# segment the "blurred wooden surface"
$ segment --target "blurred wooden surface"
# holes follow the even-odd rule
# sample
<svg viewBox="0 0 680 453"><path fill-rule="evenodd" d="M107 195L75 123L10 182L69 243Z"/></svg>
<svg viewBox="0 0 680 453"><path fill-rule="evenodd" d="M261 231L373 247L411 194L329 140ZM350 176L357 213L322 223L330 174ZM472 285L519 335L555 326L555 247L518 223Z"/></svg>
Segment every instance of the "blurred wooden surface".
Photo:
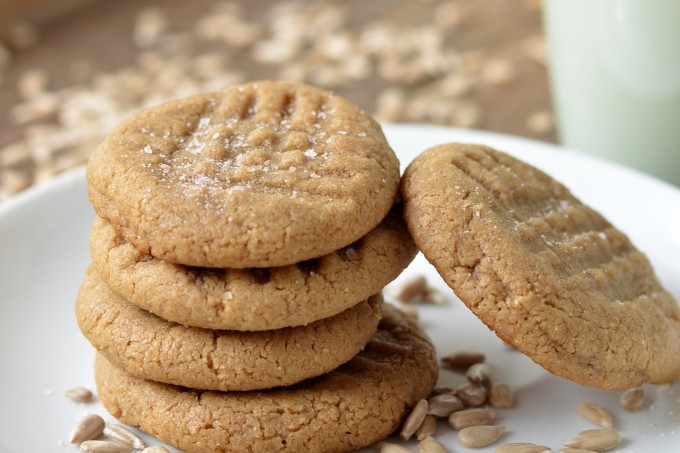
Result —
<svg viewBox="0 0 680 453"><path fill-rule="evenodd" d="M442 4L454 5L453 11L460 14L460 19L452 18L451 30L442 31L444 43L454 53L479 54L480 60L476 64L497 60L511 63L512 73L495 81L492 73L490 83L476 83L464 101L482 114L470 123L471 127L552 141L555 137L549 127L530 128L528 118L534 112L549 112L550 105L545 66L533 56L527 46L541 35L540 3L523 0L458 0L446 2L437 1L389 0L374 2L350 0L336 3L346 14L345 27L350 35L374 23L388 24L398 30L419 27L432 27ZM41 69L48 75L48 90L56 91L88 83L74 76L74 68L85 66L90 74L99 74L134 65L143 49L132 38L139 11L155 5L166 12L170 29L177 35L192 32L196 21L215 5L214 0L197 0L189 2L176 0L102 0L87 4L40 25L38 43L26 49L13 51L11 61L4 71L0 88L0 147L26 139L27 129L32 123L18 124L9 117L12 109L22 101L16 85L27 71ZM408 96L422 89L431 79L405 84L387 80L374 70L364 79L328 87L370 112L376 111L376 99L385 88L396 86ZM228 53L229 65L250 80L281 77L281 65L275 67L253 60L251 48L228 49L216 46L215 50ZM29 185L35 182L36 163L31 160L3 159L0 153L0 182L11 173L27 172ZM242 1L245 17L255 23L262 22L276 3L269 0ZM388 120L415 121L456 125L445 117L417 116L405 112ZM207 51L214 45L206 42L203 47L191 52Z"/></svg>

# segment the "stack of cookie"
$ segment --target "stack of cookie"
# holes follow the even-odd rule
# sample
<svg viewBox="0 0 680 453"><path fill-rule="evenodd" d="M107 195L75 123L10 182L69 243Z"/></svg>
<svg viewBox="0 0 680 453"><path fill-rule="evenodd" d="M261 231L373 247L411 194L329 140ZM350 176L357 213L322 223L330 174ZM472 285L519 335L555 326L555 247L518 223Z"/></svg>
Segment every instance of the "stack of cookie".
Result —
<svg viewBox="0 0 680 453"><path fill-rule="evenodd" d="M88 168L88 191L97 215L90 237L93 264L79 292L76 313L81 330L99 352L95 369L100 399L114 416L186 451L352 451L384 437L396 428L410 406L429 394L438 374L432 346L418 328L381 302L380 290L406 267L417 251L395 206L400 166L376 122L350 103L325 91L297 83L259 82L180 100L138 113L112 132L93 153Z"/></svg>

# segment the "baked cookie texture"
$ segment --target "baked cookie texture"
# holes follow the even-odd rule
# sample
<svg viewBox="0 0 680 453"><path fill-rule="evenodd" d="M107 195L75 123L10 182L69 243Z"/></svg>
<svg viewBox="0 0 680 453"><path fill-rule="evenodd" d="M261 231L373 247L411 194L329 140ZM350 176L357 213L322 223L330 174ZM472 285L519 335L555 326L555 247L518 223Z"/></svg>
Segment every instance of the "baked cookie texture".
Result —
<svg viewBox="0 0 680 453"><path fill-rule="evenodd" d="M386 141L379 124L357 107L332 93L299 83L261 81L231 87L221 92L201 94L171 102L136 113L107 136L90 157L87 173L89 197L98 215L110 222L127 241L145 253L170 262L206 267L237 268L284 266L322 256L351 244L377 226L393 204L399 184L399 162Z"/></svg>
<svg viewBox="0 0 680 453"><path fill-rule="evenodd" d="M401 208L397 205L378 226L361 239L350 246L315 259L289 266L261 269L207 269L174 264L151 257L128 243L103 219L96 219L91 230L90 246L93 265L107 285L138 307L148 310L169 321L205 328L260 331L307 324L336 314L381 291L383 287L399 275L418 253L403 221Z"/></svg>
<svg viewBox="0 0 680 453"><path fill-rule="evenodd" d="M376 295L336 315L302 327L293 327L263 332L220 331L181 326L164 320L127 302L108 288L91 269L79 292L76 305L76 318L83 334L98 351L118 367L138 377L199 389L222 390L255 390L290 385L330 371L348 361L363 349L375 332L381 315L382 296Z"/></svg>
<svg viewBox="0 0 680 453"><path fill-rule="evenodd" d="M612 389L626 389L645 382L666 383L680 378L680 314L676 300L660 285L646 256L636 249L629 239L598 213L579 201L562 185L541 171L508 155L484 146L461 144L447 144L428 149L409 165L402 180L401 189L408 227L417 245L463 302L502 339L526 354L550 372L584 385Z"/></svg>
<svg viewBox="0 0 680 453"><path fill-rule="evenodd" d="M361 353L343 366L323 376L286 388L257 392L202 392L136 378L116 368L99 355L94 366L99 398L113 416L189 453L218 452L245 452L304 451L345 452L357 450L385 437L394 431L408 411L417 401L429 395L437 379L437 364L433 346L415 324L408 321L393 308L385 305L384 316L378 331Z"/></svg>

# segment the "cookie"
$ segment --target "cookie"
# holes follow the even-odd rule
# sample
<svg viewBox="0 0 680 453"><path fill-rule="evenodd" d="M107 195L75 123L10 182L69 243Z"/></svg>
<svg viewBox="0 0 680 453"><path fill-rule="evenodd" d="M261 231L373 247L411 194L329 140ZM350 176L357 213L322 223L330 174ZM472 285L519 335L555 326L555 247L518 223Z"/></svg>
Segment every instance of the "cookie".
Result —
<svg viewBox="0 0 680 453"><path fill-rule="evenodd" d="M95 272L90 272L81 287L76 304L76 316L82 332L97 350L118 366L135 376L198 389L229 390L250 390L289 385L327 372L345 363L361 351L375 332L380 318L382 297L376 295L334 316L305 326L262 332L217 331L183 326L168 322L127 302L108 289L99 279Z"/></svg>
<svg viewBox="0 0 680 453"><path fill-rule="evenodd" d="M357 107L332 93L299 83L262 81L232 87L222 92L196 95L151 108L134 115L110 133L94 151L89 161L87 175L89 197L98 215L108 221L132 244L145 253L170 262L203 267L240 268L283 266L322 256L353 243L374 228L388 212L396 196L399 179L399 162L387 143L378 123Z"/></svg>
<svg viewBox="0 0 680 453"><path fill-rule="evenodd" d="M124 423L138 427L161 440L187 452L272 452L276 451L343 452L354 451L384 438L396 429L410 408L419 400L429 395L437 379L437 365L433 346L415 324L408 321L393 308L386 305L378 331L361 353L343 366L327 374L291 387L257 392L232 392L196 391L136 378L116 368L99 355L96 360L95 373L99 398L110 413Z"/></svg>
<svg viewBox="0 0 680 453"><path fill-rule="evenodd" d="M394 209L382 223L353 245L317 259L282 267L262 269L212 269L191 267L169 263L146 255L128 243L105 220L97 219L91 229L90 244L93 265L106 284L136 306L150 311L165 319L182 324L213 329L252 330L268 330L307 324L334 315L379 292L407 266L418 251L406 229L400 209Z"/></svg>
<svg viewBox="0 0 680 453"><path fill-rule="evenodd" d="M541 171L508 155L483 146L456 144L446 144L429 149L412 162L405 173L401 187L408 227L417 245L463 302L502 339L526 354L550 372L584 385L613 389L631 388L644 382L665 383L680 378L680 313L676 302L658 281L648 260L625 236L597 212L580 202L562 185Z"/></svg>

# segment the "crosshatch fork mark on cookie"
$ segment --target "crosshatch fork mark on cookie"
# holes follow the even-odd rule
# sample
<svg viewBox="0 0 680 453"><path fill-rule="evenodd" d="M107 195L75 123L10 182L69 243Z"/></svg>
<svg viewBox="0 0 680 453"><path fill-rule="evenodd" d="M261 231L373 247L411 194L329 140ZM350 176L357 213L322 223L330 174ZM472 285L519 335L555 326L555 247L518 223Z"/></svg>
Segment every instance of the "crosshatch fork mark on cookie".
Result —
<svg viewBox="0 0 680 453"><path fill-rule="evenodd" d="M356 171L347 171L346 164L328 151L340 140L347 146L358 150L362 148L362 142L370 139L365 132L339 129L328 120L336 110L328 93L319 94L313 99L305 99L292 92L281 92L276 96L260 97L256 88L243 93L243 99L207 97L194 116L186 125L187 129L175 137L174 150L168 154L157 152L161 163L149 167L150 171L157 174L161 183L179 185L188 189L246 190L273 193L289 193L294 185L297 195L328 197L335 195L338 189L342 189L344 180L355 177ZM142 147L140 152L152 155L165 147ZM144 125L140 130L152 139L158 134ZM327 189L329 180L334 182L332 192ZM163 132L163 136L171 140L174 135ZM361 161L362 156L358 153L351 158Z"/></svg>
<svg viewBox="0 0 680 453"><path fill-rule="evenodd" d="M154 107L134 115L111 133L94 151L88 165L88 191L96 212L115 226L125 239L148 254L172 262L194 266L239 268L283 266L321 256L355 241L376 226L387 212L395 199L399 177L399 163L376 122L357 107L331 93L300 83L264 81L231 87L222 92L196 95Z"/></svg>
<svg viewBox="0 0 680 453"><path fill-rule="evenodd" d="M507 214L513 217L515 230L520 234L526 247L534 254L553 253L557 256L573 256L579 259L566 260L554 259L554 271L568 282L575 284L583 278L610 283L601 285L599 289L609 295L613 301L624 302L638 299L650 285L623 285L611 284L611 278L620 284L629 279L639 279L639 272L636 268L625 266L626 261L641 253L636 250L626 236L612 226L598 213L574 199L570 194L564 193L557 198L553 190L545 190L546 181L529 167L505 162L505 158L481 150L477 152L461 152L466 158L453 159L452 164L486 192L498 205L499 214ZM531 204L518 191L528 187Z"/></svg>

